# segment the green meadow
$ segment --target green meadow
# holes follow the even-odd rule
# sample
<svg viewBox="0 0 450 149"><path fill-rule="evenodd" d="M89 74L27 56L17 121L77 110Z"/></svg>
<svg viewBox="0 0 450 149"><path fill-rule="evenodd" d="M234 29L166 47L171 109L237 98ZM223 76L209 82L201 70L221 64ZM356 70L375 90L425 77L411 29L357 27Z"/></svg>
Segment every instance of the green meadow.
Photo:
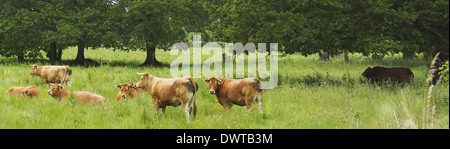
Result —
<svg viewBox="0 0 450 149"><path fill-rule="evenodd" d="M74 91L87 91L101 95L107 99L107 104L84 104L68 100L57 101L46 93L51 87L43 83L39 77L28 75L32 64L43 65L49 65L48 59L38 59L28 60L24 63L18 63L16 57L7 58L0 56L0 129L7 129L397 129L426 128L449 129L449 106L448 102L449 90L441 85L433 89L431 101L435 107L427 119L424 119L424 110L432 110L432 108L426 108L424 102L428 86L425 85L430 61L419 57L413 60L403 60L397 55L386 56L383 61L374 61L360 54L349 54L350 61L346 62L343 57L337 56L328 61L319 61L319 55L312 55L307 57L296 54L278 58L278 84L276 88L264 90L263 116L260 116L255 103L252 114L248 114L246 107L235 106L230 110L225 111L217 101L216 96L208 94L208 84L202 82L205 78L193 78L200 84L197 96L198 110L196 118L187 123L182 107L168 107L164 118L156 115L148 92L143 93L137 98L118 101L114 98L119 90L115 85L130 82L136 82L141 78L135 72L147 72L156 76L170 78L170 70L168 66L178 56L171 56L169 51L156 50L156 58L165 65L161 67L140 67L147 54L143 51L132 51L126 52L100 48L95 50L89 49L85 51L85 57L99 62L101 66L70 66L73 71L71 82L67 89ZM410 67L415 76L414 82L408 85L384 84L374 85L360 75L368 67L372 67L377 65L388 67ZM19 96L6 96L5 92L12 86L29 86L34 84L40 89L41 99L30 99ZM76 57L76 46L63 51L62 58L63 62L56 65L63 65ZM204 61L208 56L201 56Z"/></svg>

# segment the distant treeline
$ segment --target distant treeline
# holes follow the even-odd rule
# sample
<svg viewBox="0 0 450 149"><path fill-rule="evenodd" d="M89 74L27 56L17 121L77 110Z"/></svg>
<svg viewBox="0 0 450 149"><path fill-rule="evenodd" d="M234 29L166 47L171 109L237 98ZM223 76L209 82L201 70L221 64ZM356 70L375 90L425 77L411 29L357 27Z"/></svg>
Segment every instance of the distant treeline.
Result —
<svg viewBox="0 0 450 149"><path fill-rule="evenodd" d="M304 55L316 54L326 54L324 58L343 53L361 53L365 55L376 54L402 53L405 59L421 53L429 57L438 52L448 59L449 47L449 0L417 0L413 1L393 0L369 0L365 1L327 0L320 1L312 0L246 0L242 1L232 0L209 1L205 0L79 0L0 0L0 56L17 56L19 61L29 58L42 57L48 57L51 63L60 61L63 50L70 46L78 46L78 53L74 63L83 64L85 61L84 52L86 48L97 48L102 47L120 50L142 50L147 51L147 57L143 65L159 65L155 53L155 48L169 50L173 43L191 40L188 33L195 32L200 34L205 42L211 41L233 43L279 43L279 51L285 54L291 54L298 52ZM41 54L41 50L47 54Z"/></svg>

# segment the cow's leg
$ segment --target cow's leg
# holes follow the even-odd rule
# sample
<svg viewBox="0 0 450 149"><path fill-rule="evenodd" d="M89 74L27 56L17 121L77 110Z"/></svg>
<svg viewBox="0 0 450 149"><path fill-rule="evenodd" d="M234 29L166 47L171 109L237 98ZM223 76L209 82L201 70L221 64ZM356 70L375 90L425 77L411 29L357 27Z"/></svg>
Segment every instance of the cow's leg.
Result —
<svg viewBox="0 0 450 149"><path fill-rule="evenodd" d="M61 79L60 82L61 85L64 86L65 86L65 82L66 83L64 79Z"/></svg>
<svg viewBox="0 0 450 149"><path fill-rule="evenodd" d="M229 102L225 103L227 104L227 109L230 110L232 109L233 105L233 103Z"/></svg>
<svg viewBox="0 0 450 149"><path fill-rule="evenodd" d="M252 105L255 100L256 100L257 96L257 94L253 95L249 95L245 96L246 105L248 110L249 115L250 114L252 113L253 109Z"/></svg>
<svg viewBox="0 0 450 149"><path fill-rule="evenodd" d="M166 106L163 106L161 107L162 119L164 119L165 112L166 108Z"/></svg>
<svg viewBox="0 0 450 149"><path fill-rule="evenodd" d="M189 100L186 104L186 102L184 102L182 104L186 117L188 123L189 121L190 113Z"/></svg>
<svg viewBox="0 0 450 149"><path fill-rule="evenodd" d="M255 98L247 98L245 99L247 108L249 114L251 114L253 110L252 105L252 104L254 100L253 99Z"/></svg>
<svg viewBox="0 0 450 149"><path fill-rule="evenodd" d="M155 114L158 119L159 113L159 106L156 104L154 104Z"/></svg>
<svg viewBox="0 0 450 149"><path fill-rule="evenodd" d="M193 114L195 119L196 115L197 108L196 103L196 98L194 94L192 94L190 98L189 105L189 114L190 116L193 110L194 112Z"/></svg>
<svg viewBox="0 0 450 149"><path fill-rule="evenodd" d="M258 109L260 113L260 115L261 117L263 112L262 107L262 98L261 93L258 93L257 97L256 98L257 103L258 105Z"/></svg>
<svg viewBox="0 0 450 149"><path fill-rule="evenodd" d="M160 109L158 102L156 101L158 101L153 95L152 98L152 104L154 105L155 113L155 114L158 119L159 113L159 107Z"/></svg>
<svg viewBox="0 0 450 149"><path fill-rule="evenodd" d="M227 103L225 99L218 99L220 100L220 104L223 106L225 111L227 110Z"/></svg>

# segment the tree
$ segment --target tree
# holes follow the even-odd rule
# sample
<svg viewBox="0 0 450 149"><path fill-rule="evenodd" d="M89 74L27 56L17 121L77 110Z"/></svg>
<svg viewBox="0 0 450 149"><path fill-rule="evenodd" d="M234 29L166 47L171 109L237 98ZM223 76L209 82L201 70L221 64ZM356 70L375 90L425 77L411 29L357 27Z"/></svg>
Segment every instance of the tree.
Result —
<svg viewBox="0 0 450 149"><path fill-rule="evenodd" d="M155 52L156 48L166 50L168 50L174 43L184 41L187 35L184 28L187 27L194 31L202 31L204 24L207 13L203 11L203 7L200 1L192 1L188 0L182 1L177 1L173 0L169 1L161 0L144 0L140 1L134 0L119 0L112 7L108 22L109 26L116 27L111 29L107 32L105 45L108 47L114 47L123 50L135 50L140 49L147 52L146 61L141 65L160 65L160 62L156 58Z"/></svg>
<svg viewBox="0 0 450 149"><path fill-rule="evenodd" d="M106 12L112 4L112 2L108 0L80 0L72 1L66 0L62 0L55 3L55 9L59 12L59 17L56 21L57 30L60 35L63 35L59 38L64 42L64 45L76 45L78 48L77 56L74 62L76 64L84 64L85 60L85 56L84 54L85 48L89 47L94 49L102 46L102 39L106 30Z"/></svg>
<svg viewBox="0 0 450 149"><path fill-rule="evenodd" d="M0 14L2 19L0 21L0 54L8 57L13 55L18 56L18 61L23 61L25 57L35 57L40 56L40 47L41 43L39 38L36 38L41 36L41 32L39 32L39 27L40 26L36 25L40 18L38 12L38 5L32 0L26 0L18 2L10 0L6 0L0 2Z"/></svg>
<svg viewBox="0 0 450 149"><path fill-rule="evenodd" d="M62 49L68 46L79 45L78 56L77 54L76 63L83 64L84 60L84 47L90 47L95 48L101 46L102 31L105 20L103 16L109 4L107 0L79 0L75 1L63 0L56 0L52 1L44 0L26 0L18 2L10 0L6 0L1 2L2 12L2 20L0 33L3 39L1 43L2 51L2 55L8 56L11 55L17 55L19 60L23 60L24 56L40 56L40 49L48 52L47 56L49 57L52 64L57 60L61 60Z"/></svg>
<svg viewBox="0 0 450 149"><path fill-rule="evenodd" d="M354 39L351 35L350 25L347 23L350 19L348 15L350 7L345 1L332 0L324 1L269 1L256 0L252 1L227 1L211 2L208 7L214 21L211 25L211 29L216 37L225 42L236 42L271 43L275 42L280 44L279 50L287 54L291 54L295 52L299 52L304 55L326 52L334 55L351 49L347 40Z"/></svg>
<svg viewBox="0 0 450 149"><path fill-rule="evenodd" d="M298 51L305 56L316 53L327 53L334 55L344 52L359 52L365 55L376 53L382 54L403 52L404 57L418 53L428 53L433 56L438 50L448 54L448 0L418 1L383 0L363 1L330 0L318 1L269 1L257 0L235 1L215 1L207 3L209 12L213 21L210 26L214 36L224 42L276 42L280 44L279 50L288 55Z"/></svg>

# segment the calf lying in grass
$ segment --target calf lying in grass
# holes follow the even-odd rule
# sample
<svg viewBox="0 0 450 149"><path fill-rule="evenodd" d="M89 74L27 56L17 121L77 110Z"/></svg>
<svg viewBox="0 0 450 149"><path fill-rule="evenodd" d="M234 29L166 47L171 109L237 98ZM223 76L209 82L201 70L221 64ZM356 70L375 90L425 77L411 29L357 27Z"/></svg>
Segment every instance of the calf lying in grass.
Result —
<svg viewBox="0 0 450 149"><path fill-rule="evenodd" d="M99 95L93 93L82 91L75 91L72 93L73 95L75 100L84 103L101 103L106 102L105 98ZM64 89L64 87L58 84L53 84L50 90L48 90L48 94L59 101L64 98L68 98L66 97L72 94L71 93L71 91L67 89Z"/></svg>
<svg viewBox="0 0 450 149"><path fill-rule="evenodd" d="M30 98L35 97L39 98L40 97L40 93L39 89L36 86L32 85L34 86L18 87L11 87L8 91L7 89L6 95L11 95L15 94L18 95L22 95Z"/></svg>

